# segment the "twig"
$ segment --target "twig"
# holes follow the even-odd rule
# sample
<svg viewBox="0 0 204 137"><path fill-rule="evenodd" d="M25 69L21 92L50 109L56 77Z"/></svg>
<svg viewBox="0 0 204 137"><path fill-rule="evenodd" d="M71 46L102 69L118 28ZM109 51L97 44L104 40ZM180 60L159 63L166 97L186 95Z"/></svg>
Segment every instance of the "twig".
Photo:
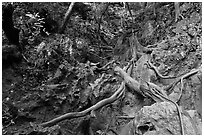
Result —
<svg viewBox="0 0 204 137"><path fill-rule="evenodd" d="M24 54L22 54L23 59L28 63L30 63L28 59L26 58Z"/></svg>
<svg viewBox="0 0 204 137"><path fill-rule="evenodd" d="M103 66L99 68L98 69L97 65L95 70L99 72L102 72L107 71L113 68L107 66L109 66L110 65L115 62L116 62L116 60L112 60Z"/></svg>
<svg viewBox="0 0 204 137"><path fill-rule="evenodd" d="M136 117L132 116L117 116L117 118L122 119L134 119Z"/></svg>

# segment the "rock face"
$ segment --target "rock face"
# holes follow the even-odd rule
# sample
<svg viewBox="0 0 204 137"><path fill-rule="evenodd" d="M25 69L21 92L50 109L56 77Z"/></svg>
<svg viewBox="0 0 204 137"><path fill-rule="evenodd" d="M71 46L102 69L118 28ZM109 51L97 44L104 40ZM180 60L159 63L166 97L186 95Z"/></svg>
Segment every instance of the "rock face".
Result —
<svg viewBox="0 0 204 137"><path fill-rule="evenodd" d="M143 108L136 114L135 119L131 121L121 130L121 134L132 135L138 134L151 135L172 135L172 134L176 135L180 135L181 133L181 128L179 122L179 120L176 108L172 103L168 102L159 102L161 103L156 103L151 106L147 106ZM195 116L191 116L186 110L185 113L182 109L182 115L184 130L184 134L187 135L196 135L201 134L201 124L196 121L200 121Z"/></svg>

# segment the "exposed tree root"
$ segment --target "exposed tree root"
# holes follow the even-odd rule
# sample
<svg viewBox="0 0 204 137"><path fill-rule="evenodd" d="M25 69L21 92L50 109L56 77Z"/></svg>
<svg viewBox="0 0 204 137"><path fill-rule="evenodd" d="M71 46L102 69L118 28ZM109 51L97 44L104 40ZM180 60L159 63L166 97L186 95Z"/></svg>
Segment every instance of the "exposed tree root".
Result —
<svg viewBox="0 0 204 137"><path fill-rule="evenodd" d="M111 97L104 99L100 101L96 104L85 110L80 112L74 112L68 113L51 120L47 122L45 122L41 124L40 125L40 126L45 127L53 126L54 125L64 120L69 119L81 117L86 116L87 114L92 112L108 104L112 103L122 96L125 91L125 84L126 83L122 82L119 88ZM131 63L124 69L127 70L128 74L130 74L132 70L132 63Z"/></svg>
<svg viewBox="0 0 204 137"><path fill-rule="evenodd" d="M182 94L182 92L184 85L183 81L184 79L189 77L195 74L201 70L201 68L195 69L196 70L191 70L190 72L178 77L172 76L165 76L161 75L156 67L149 61L147 63L151 69L153 69L155 71L156 75L163 79L175 79L175 82L174 82L166 87L165 86L164 90L169 91L171 89L173 89L178 82L182 82L181 83L180 93L177 101L179 101L180 98Z"/></svg>
<svg viewBox="0 0 204 137"><path fill-rule="evenodd" d="M168 90L173 89L176 84L181 81L182 86L183 84L183 80L199 72L200 70L201 72L201 68L197 68L199 69L194 69L187 73L175 79L175 82L174 82L168 86L167 87L166 86L164 90Z"/></svg>
<svg viewBox="0 0 204 137"><path fill-rule="evenodd" d="M153 69L158 76L163 79L168 79L177 78L174 76L165 76L161 75L157 68L149 61L147 63L151 69Z"/></svg>
<svg viewBox="0 0 204 137"><path fill-rule="evenodd" d="M118 90L110 97L103 100L102 100L96 104L89 108L83 111L79 112L73 112L65 114L54 119L44 123L40 124L40 126L45 127L52 126L64 120L69 119L81 117L85 116L92 111L96 110L104 106L113 102L119 98L122 94L120 93L124 92L125 88L125 86L124 82L123 82Z"/></svg>
<svg viewBox="0 0 204 137"><path fill-rule="evenodd" d="M124 71L119 67L117 67L116 66L115 71L119 72L120 75L124 80L127 86L134 90L135 91L145 96L147 96L152 98L156 101L158 102L159 101L167 101L173 103L175 105L178 112L179 120L180 120L181 132L182 136L184 133L183 122L180 109L179 108L178 104L173 101L167 97L167 96L162 89L163 88L161 88L153 83L149 82L145 82L147 83L146 85L142 85L135 80L131 77Z"/></svg>
<svg viewBox="0 0 204 137"><path fill-rule="evenodd" d="M163 89L167 91L168 91L173 89L179 81L180 83L181 81L180 97L179 95L178 102L182 94L182 92L184 85L183 80L191 76L196 74L197 73L203 69L199 68L198 69L194 69L187 73L175 79L175 82L174 82L168 86Z"/></svg>
<svg viewBox="0 0 204 137"><path fill-rule="evenodd" d="M180 108L179 108L178 104L167 97L162 94L161 93L159 90L149 85L151 84L148 83L150 91L151 91L152 95L158 97L159 98L163 101L167 101L173 103L175 105L178 112L179 119L181 128L181 134L184 135L184 130L183 121Z"/></svg>
<svg viewBox="0 0 204 137"><path fill-rule="evenodd" d="M141 84L130 76L133 66L133 60L128 64L124 71L122 68L121 68L117 66L115 67L114 71L118 73L124 80L121 84L119 88L111 97L104 99L100 101L96 104L85 110L80 112L73 112L65 114L47 122L40 124L40 126L45 127L52 126L64 120L69 119L81 117L86 116L86 115L91 113L100 108L115 101L123 95L125 91L125 85L132 89L138 93L144 96L147 96L152 98L156 101L167 101L172 103L176 106L176 110L177 109L181 127L181 134L184 134L184 130L182 117L180 109L177 103L168 98L168 97L166 94L165 90L164 90L155 84L150 82L146 82L146 84ZM183 79L184 79L195 74L200 71L200 69L196 69L176 79L176 80L171 87L176 85L180 80L181 82L181 91L183 88ZM157 69L150 63L150 67L154 69L156 73L158 73L161 78L167 78L167 77L163 76L159 74ZM128 71L126 74L125 70L129 70ZM168 78L173 78L171 77L167 76L169 77Z"/></svg>

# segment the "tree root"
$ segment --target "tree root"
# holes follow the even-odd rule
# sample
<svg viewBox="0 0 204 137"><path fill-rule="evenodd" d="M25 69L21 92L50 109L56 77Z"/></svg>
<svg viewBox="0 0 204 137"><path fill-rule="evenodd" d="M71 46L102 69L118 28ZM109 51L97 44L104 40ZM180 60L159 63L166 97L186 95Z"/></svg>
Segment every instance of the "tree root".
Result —
<svg viewBox="0 0 204 137"><path fill-rule="evenodd" d="M145 95L152 98L156 101L158 102L163 101L167 101L173 103L175 105L178 112L179 119L180 121L181 129L181 133L183 136L184 132L183 121L182 119L181 112L177 103L176 103L170 99L168 97L166 94L162 94L165 92L161 88L153 83L149 82L145 82L147 83L146 85L142 85L135 80L131 77L119 67L117 67L116 66L115 71L119 72L120 75L124 80L127 86L140 94L142 94L144 97Z"/></svg>
<svg viewBox="0 0 204 137"><path fill-rule="evenodd" d="M122 94L120 93L124 92L125 88L125 86L124 82L123 82L117 91L110 97L103 100L102 100L96 104L89 108L83 111L79 112L73 112L65 114L54 119L44 123L40 124L40 126L45 127L52 126L64 120L69 119L75 118L82 117L86 115L92 111L96 110L104 106L113 102L119 98Z"/></svg>
<svg viewBox="0 0 204 137"><path fill-rule="evenodd" d="M175 82L174 82L168 86L163 89L167 91L168 91L173 89L179 81L180 83L181 81L180 97L179 95L178 102L181 96L184 85L183 80L191 76L196 74L197 73L203 69L199 68L197 69L191 70L191 71L175 79Z"/></svg>
<svg viewBox="0 0 204 137"><path fill-rule="evenodd" d="M114 71L118 72L121 77L123 78L126 84L126 85L140 94L142 94L143 96L143 94L140 90L140 83L139 82L135 80L131 77L121 68L117 66L116 66L114 70Z"/></svg>
<svg viewBox="0 0 204 137"><path fill-rule="evenodd" d="M152 95L157 97L161 99L163 101L167 101L173 103L175 105L178 112L179 122L180 120L181 131L181 135L184 135L184 130L183 121L180 108L179 108L178 104L167 97L162 94L161 94L159 90L149 85L151 84L148 83L150 91L151 91Z"/></svg>
<svg viewBox="0 0 204 137"><path fill-rule="evenodd" d="M155 71L156 75L158 75L160 78L165 79L171 79L176 78L178 77L172 76L165 76L161 75L157 68L149 61L147 63L149 67Z"/></svg>
<svg viewBox="0 0 204 137"><path fill-rule="evenodd" d="M125 91L125 84L126 83L122 82L119 88L111 97L104 99L100 101L96 104L85 110L80 112L75 112L67 113L51 120L47 122L45 122L41 124L38 125L44 127L49 127L54 125L64 120L69 119L81 117L86 116L87 114L92 112L102 107L115 101L122 96ZM127 65L128 66L123 69L127 70L127 73L130 74L132 70L132 63L131 63Z"/></svg>
<svg viewBox="0 0 204 137"><path fill-rule="evenodd" d="M149 61L147 63L151 69L153 69L155 71L156 75L163 79L175 79L175 82L174 82L168 86L163 89L166 91L168 91L174 88L178 82L182 82L181 83L180 93L177 101L179 101L180 98L182 94L182 92L184 85L183 81L184 79L189 77L190 76L194 75L195 74L201 70L201 68L195 69L196 70L191 70L190 72L178 77L172 76L165 76L161 75L156 67Z"/></svg>
<svg viewBox="0 0 204 137"><path fill-rule="evenodd" d="M64 120L69 119L81 117L85 116L89 113L91 113L100 108L115 101L123 95L125 91L125 85L132 89L138 93L144 96L148 96L152 98L156 101L155 99L160 99L160 101L168 101L174 104L176 107L178 111L181 127L181 134L184 134L183 123L180 110L178 106L175 102L168 98L163 89L153 83L149 82L145 82L148 84L141 84L137 81L133 79L130 75L133 67L133 61L130 61L129 65L127 65L127 67L123 69L117 66L115 67L114 71L118 73L124 80L121 84L119 88L111 97L104 99L100 101L96 104L85 110L80 112L73 112L65 114L49 121L44 123L40 124L40 126L45 127L52 126ZM181 90L183 89L183 79L184 79L195 74L200 71L200 69L196 69L176 79L176 81L172 84L170 85L171 87L176 85L180 80L182 85ZM127 70L127 73L124 71Z"/></svg>

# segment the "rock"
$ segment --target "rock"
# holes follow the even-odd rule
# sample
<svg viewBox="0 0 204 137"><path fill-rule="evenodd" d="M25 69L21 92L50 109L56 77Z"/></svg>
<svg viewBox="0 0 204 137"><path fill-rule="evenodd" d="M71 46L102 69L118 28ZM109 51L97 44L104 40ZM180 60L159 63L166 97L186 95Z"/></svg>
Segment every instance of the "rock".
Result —
<svg viewBox="0 0 204 137"><path fill-rule="evenodd" d="M181 126L180 124L177 110L174 104L169 102L159 102L161 103L156 103L151 106L146 106L144 107L136 114L135 119L130 122L121 130L121 134L132 135L138 134L143 135L170 135L174 134L175 135L180 135L181 133ZM201 125L195 123L197 123L194 118L193 118L184 110L181 111L182 115L184 130L184 134L187 135L194 135L201 134L200 129Z"/></svg>

